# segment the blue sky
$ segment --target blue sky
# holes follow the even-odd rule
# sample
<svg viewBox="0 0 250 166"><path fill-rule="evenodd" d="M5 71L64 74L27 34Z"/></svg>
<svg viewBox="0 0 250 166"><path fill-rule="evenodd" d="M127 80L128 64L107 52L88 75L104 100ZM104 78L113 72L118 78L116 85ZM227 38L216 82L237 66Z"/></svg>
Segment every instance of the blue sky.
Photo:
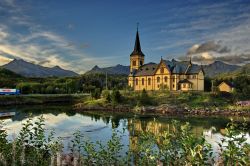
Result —
<svg viewBox="0 0 250 166"><path fill-rule="evenodd" d="M172 0L142 0L138 1L128 0L124 1L114 0L76 0L72 1L68 0L0 0L0 65L6 63L15 58L21 58L27 61L46 66L53 66L58 65L66 69L73 70L77 72L82 73L96 65L102 67L109 66L113 66L117 64L129 65L129 56L132 51L134 43L136 30L136 23L139 22L139 30L141 41L142 49L146 57L146 62L159 62L161 56L165 58L171 58L186 57L188 52L199 58L208 59L212 57L237 57L242 58L249 57L250 51L250 0L207 0Z"/></svg>

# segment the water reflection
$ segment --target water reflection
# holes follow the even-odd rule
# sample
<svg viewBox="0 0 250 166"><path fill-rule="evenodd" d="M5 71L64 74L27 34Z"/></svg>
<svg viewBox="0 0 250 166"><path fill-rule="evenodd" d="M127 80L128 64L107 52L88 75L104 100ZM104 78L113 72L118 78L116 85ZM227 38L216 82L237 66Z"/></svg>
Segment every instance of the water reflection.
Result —
<svg viewBox="0 0 250 166"><path fill-rule="evenodd" d="M139 138L139 134L143 132L150 132L159 137L165 131L169 131L171 128L170 124L172 120L177 120L184 124L184 123L189 122L192 127L192 132L197 136L205 135L206 140L213 145L214 149L216 149L216 142L219 142L223 136L226 125L230 120L230 118L220 117L201 118L195 117L166 117L147 115L140 116L132 114L126 114L116 113L118 114L103 112L91 112L77 113L71 110L71 106L53 106L44 106L8 107L0 108L0 112L16 111L16 115L10 119L4 119L4 128L8 133L9 139L13 139L21 129L22 125L32 113L33 120L42 115L45 119L46 130L48 131L54 130L56 134L55 136L63 138L65 147L67 147L74 132L78 130L84 134L86 138L94 142L99 140L106 142L111 138L112 132L112 128L122 132L125 127L125 132L122 138L122 142L125 146L129 146L130 149L135 150ZM234 117L236 120L241 121L243 117ZM250 138L248 133L248 142L250 142Z"/></svg>

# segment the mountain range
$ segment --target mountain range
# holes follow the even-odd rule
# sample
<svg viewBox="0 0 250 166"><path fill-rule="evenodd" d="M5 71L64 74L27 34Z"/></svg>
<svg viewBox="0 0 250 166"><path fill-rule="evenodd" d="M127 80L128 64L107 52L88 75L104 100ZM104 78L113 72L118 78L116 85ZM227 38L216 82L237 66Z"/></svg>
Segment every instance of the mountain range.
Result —
<svg viewBox="0 0 250 166"><path fill-rule="evenodd" d="M28 62L25 61L21 59L16 59L5 65L4 65L0 67L11 71L19 75L26 77L71 77L78 76L78 74L72 71L63 69L58 66L53 67L51 68L42 66ZM233 65L225 63L221 61L214 61L214 62L208 65L203 65L203 68L205 72L205 75L209 77L214 77L221 74L226 73L233 72L238 70L242 68L241 66ZM110 67L106 67L102 68L97 66L97 65L92 68L91 70L86 72L85 74L104 74L106 73L112 75L128 75L130 70L129 66L125 66L118 64L118 65Z"/></svg>
<svg viewBox="0 0 250 166"><path fill-rule="evenodd" d="M240 68L241 68L241 66L233 65L228 64L221 61L214 61L214 62L208 65L203 65L203 68L206 76L211 77L217 76L218 75L222 73L232 72ZM128 75L129 73L129 66L117 65L116 66L110 67L101 68L97 66L95 66L89 71L84 74L94 74L99 73L106 74L104 73L111 74L116 75L114 74L121 75Z"/></svg>
<svg viewBox="0 0 250 166"><path fill-rule="evenodd" d="M125 66L118 64L118 65L111 67L109 67L101 68L96 65L89 71L88 71L84 74L105 74L105 73L113 75L128 75L130 71L130 67L129 66Z"/></svg>
<svg viewBox="0 0 250 166"><path fill-rule="evenodd" d="M52 67L53 68L45 67L25 61L21 59L14 59L14 60L0 67L9 70L15 73L25 77L69 77L78 76L78 74L72 71L67 70L63 69L58 66Z"/></svg>

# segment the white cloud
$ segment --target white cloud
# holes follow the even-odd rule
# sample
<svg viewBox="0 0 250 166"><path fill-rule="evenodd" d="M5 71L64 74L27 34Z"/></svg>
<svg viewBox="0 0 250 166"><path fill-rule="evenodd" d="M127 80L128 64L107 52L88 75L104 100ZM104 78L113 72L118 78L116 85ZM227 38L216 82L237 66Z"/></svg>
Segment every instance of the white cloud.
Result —
<svg viewBox="0 0 250 166"><path fill-rule="evenodd" d="M3 57L5 56L0 55L0 66L8 63L14 59Z"/></svg>

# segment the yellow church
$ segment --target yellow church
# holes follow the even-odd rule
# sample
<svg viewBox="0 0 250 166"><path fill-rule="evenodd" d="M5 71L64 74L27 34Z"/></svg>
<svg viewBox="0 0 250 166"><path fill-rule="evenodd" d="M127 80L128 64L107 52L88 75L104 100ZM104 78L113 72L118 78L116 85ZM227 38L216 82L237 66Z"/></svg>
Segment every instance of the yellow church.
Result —
<svg viewBox="0 0 250 166"><path fill-rule="evenodd" d="M166 89L172 91L204 91L204 76L205 74L202 67L196 64L194 64L190 61L178 61L174 59L170 60L165 60L161 58L159 64L153 63L149 63L145 64L144 62L145 56L142 51L141 48L138 29L137 29L134 49L130 56L130 73L128 77L128 85L137 91L144 90L142 89L149 90L157 90Z"/></svg>

